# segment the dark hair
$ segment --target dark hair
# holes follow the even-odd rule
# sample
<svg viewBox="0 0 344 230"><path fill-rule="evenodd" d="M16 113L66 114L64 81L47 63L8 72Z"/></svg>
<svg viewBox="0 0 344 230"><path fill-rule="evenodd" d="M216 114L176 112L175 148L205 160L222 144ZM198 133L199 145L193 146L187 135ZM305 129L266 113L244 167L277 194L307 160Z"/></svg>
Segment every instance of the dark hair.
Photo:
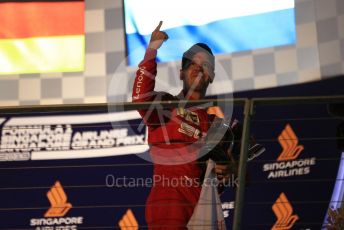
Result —
<svg viewBox="0 0 344 230"><path fill-rule="evenodd" d="M185 52L184 53L182 59L182 69L185 70L190 64L194 55L199 52L203 52L207 54L209 58L211 64L214 70L215 64L215 58L212 51L209 46L203 43L197 43L192 46Z"/></svg>

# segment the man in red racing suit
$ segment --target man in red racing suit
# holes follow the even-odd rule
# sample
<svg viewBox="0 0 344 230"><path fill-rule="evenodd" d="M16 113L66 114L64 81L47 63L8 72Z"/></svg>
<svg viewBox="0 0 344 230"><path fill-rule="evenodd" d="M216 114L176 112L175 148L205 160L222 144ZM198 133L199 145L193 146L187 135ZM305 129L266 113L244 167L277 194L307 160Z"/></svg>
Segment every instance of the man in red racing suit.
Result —
<svg viewBox="0 0 344 230"><path fill-rule="evenodd" d="M144 110L138 110L148 128L148 142L150 146L150 152L154 167L153 179L154 183L146 204L146 220L150 229L185 229L188 222L198 201L201 189L200 177L202 173L197 163L197 159L202 140L208 129L213 117L208 115L206 109L197 107L187 108L182 107L170 109L163 109L155 107ZM133 87L132 96L133 102L144 102L176 100L196 100L204 98L208 85L214 80L214 57L209 47L202 43L196 44L184 53L180 73L180 78L183 82L183 89L177 97L165 92L158 92L154 91L157 68L156 58L157 50L168 37L165 32L160 31L161 21L157 28L153 31L150 42L143 59L139 65ZM227 173L226 167L215 168L223 174Z"/></svg>

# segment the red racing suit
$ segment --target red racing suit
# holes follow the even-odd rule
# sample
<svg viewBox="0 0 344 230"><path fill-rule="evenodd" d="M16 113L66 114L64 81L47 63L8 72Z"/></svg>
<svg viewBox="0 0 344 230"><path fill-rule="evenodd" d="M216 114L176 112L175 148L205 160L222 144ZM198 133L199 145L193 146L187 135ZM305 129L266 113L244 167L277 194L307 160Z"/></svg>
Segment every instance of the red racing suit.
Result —
<svg viewBox="0 0 344 230"><path fill-rule="evenodd" d="M150 155L154 164L154 171L153 176L154 184L146 203L146 220L150 229L187 229L186 226L198 201L201 189L201 185L199 180L202 172L197 164L197 158L199 150L202 144L202 138L209 128L212 117L208 115L205 109L199 108L178 108L164 109L153 106L146 110L138 110L148 128L148 142L150 146ZM178 100L183 99L183 92L177 96L173 96L165 92L158 92L154 91L157 69L156 56L158 51L151 49L147 49L144 59L139 65L133 87L132 96L133 102L137 102Z"/></svg>

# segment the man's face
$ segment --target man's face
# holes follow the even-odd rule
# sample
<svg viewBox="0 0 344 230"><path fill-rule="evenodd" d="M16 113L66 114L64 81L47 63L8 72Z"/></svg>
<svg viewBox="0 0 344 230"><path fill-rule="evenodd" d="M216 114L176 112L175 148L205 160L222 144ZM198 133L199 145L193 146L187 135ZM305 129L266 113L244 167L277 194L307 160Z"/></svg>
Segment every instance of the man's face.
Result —
<svg viewBox="0 0 344 230"><path fill-rule="evenodd" d="M186 93L187 93L197 92L204 96L208 86L212 81L213 73L214 71L210 61L207 54L203 52L198 52L192 57L190 65L185 69L181 70L180 77L182 81L183 79L183 88Z"/></svg>

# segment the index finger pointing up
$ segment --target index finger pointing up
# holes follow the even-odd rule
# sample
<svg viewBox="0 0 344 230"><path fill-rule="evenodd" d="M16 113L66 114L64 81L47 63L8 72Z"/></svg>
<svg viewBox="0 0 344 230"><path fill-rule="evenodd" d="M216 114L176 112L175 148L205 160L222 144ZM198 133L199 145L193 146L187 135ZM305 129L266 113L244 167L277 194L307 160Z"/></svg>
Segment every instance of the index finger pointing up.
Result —
<svg viewBox="0 0 344 230"><path fill-rule="evenodd" d="M162 25L162 23L164 22L160 21L158 26L156 27L155 31L160 31L160 29Z"/></svg>

